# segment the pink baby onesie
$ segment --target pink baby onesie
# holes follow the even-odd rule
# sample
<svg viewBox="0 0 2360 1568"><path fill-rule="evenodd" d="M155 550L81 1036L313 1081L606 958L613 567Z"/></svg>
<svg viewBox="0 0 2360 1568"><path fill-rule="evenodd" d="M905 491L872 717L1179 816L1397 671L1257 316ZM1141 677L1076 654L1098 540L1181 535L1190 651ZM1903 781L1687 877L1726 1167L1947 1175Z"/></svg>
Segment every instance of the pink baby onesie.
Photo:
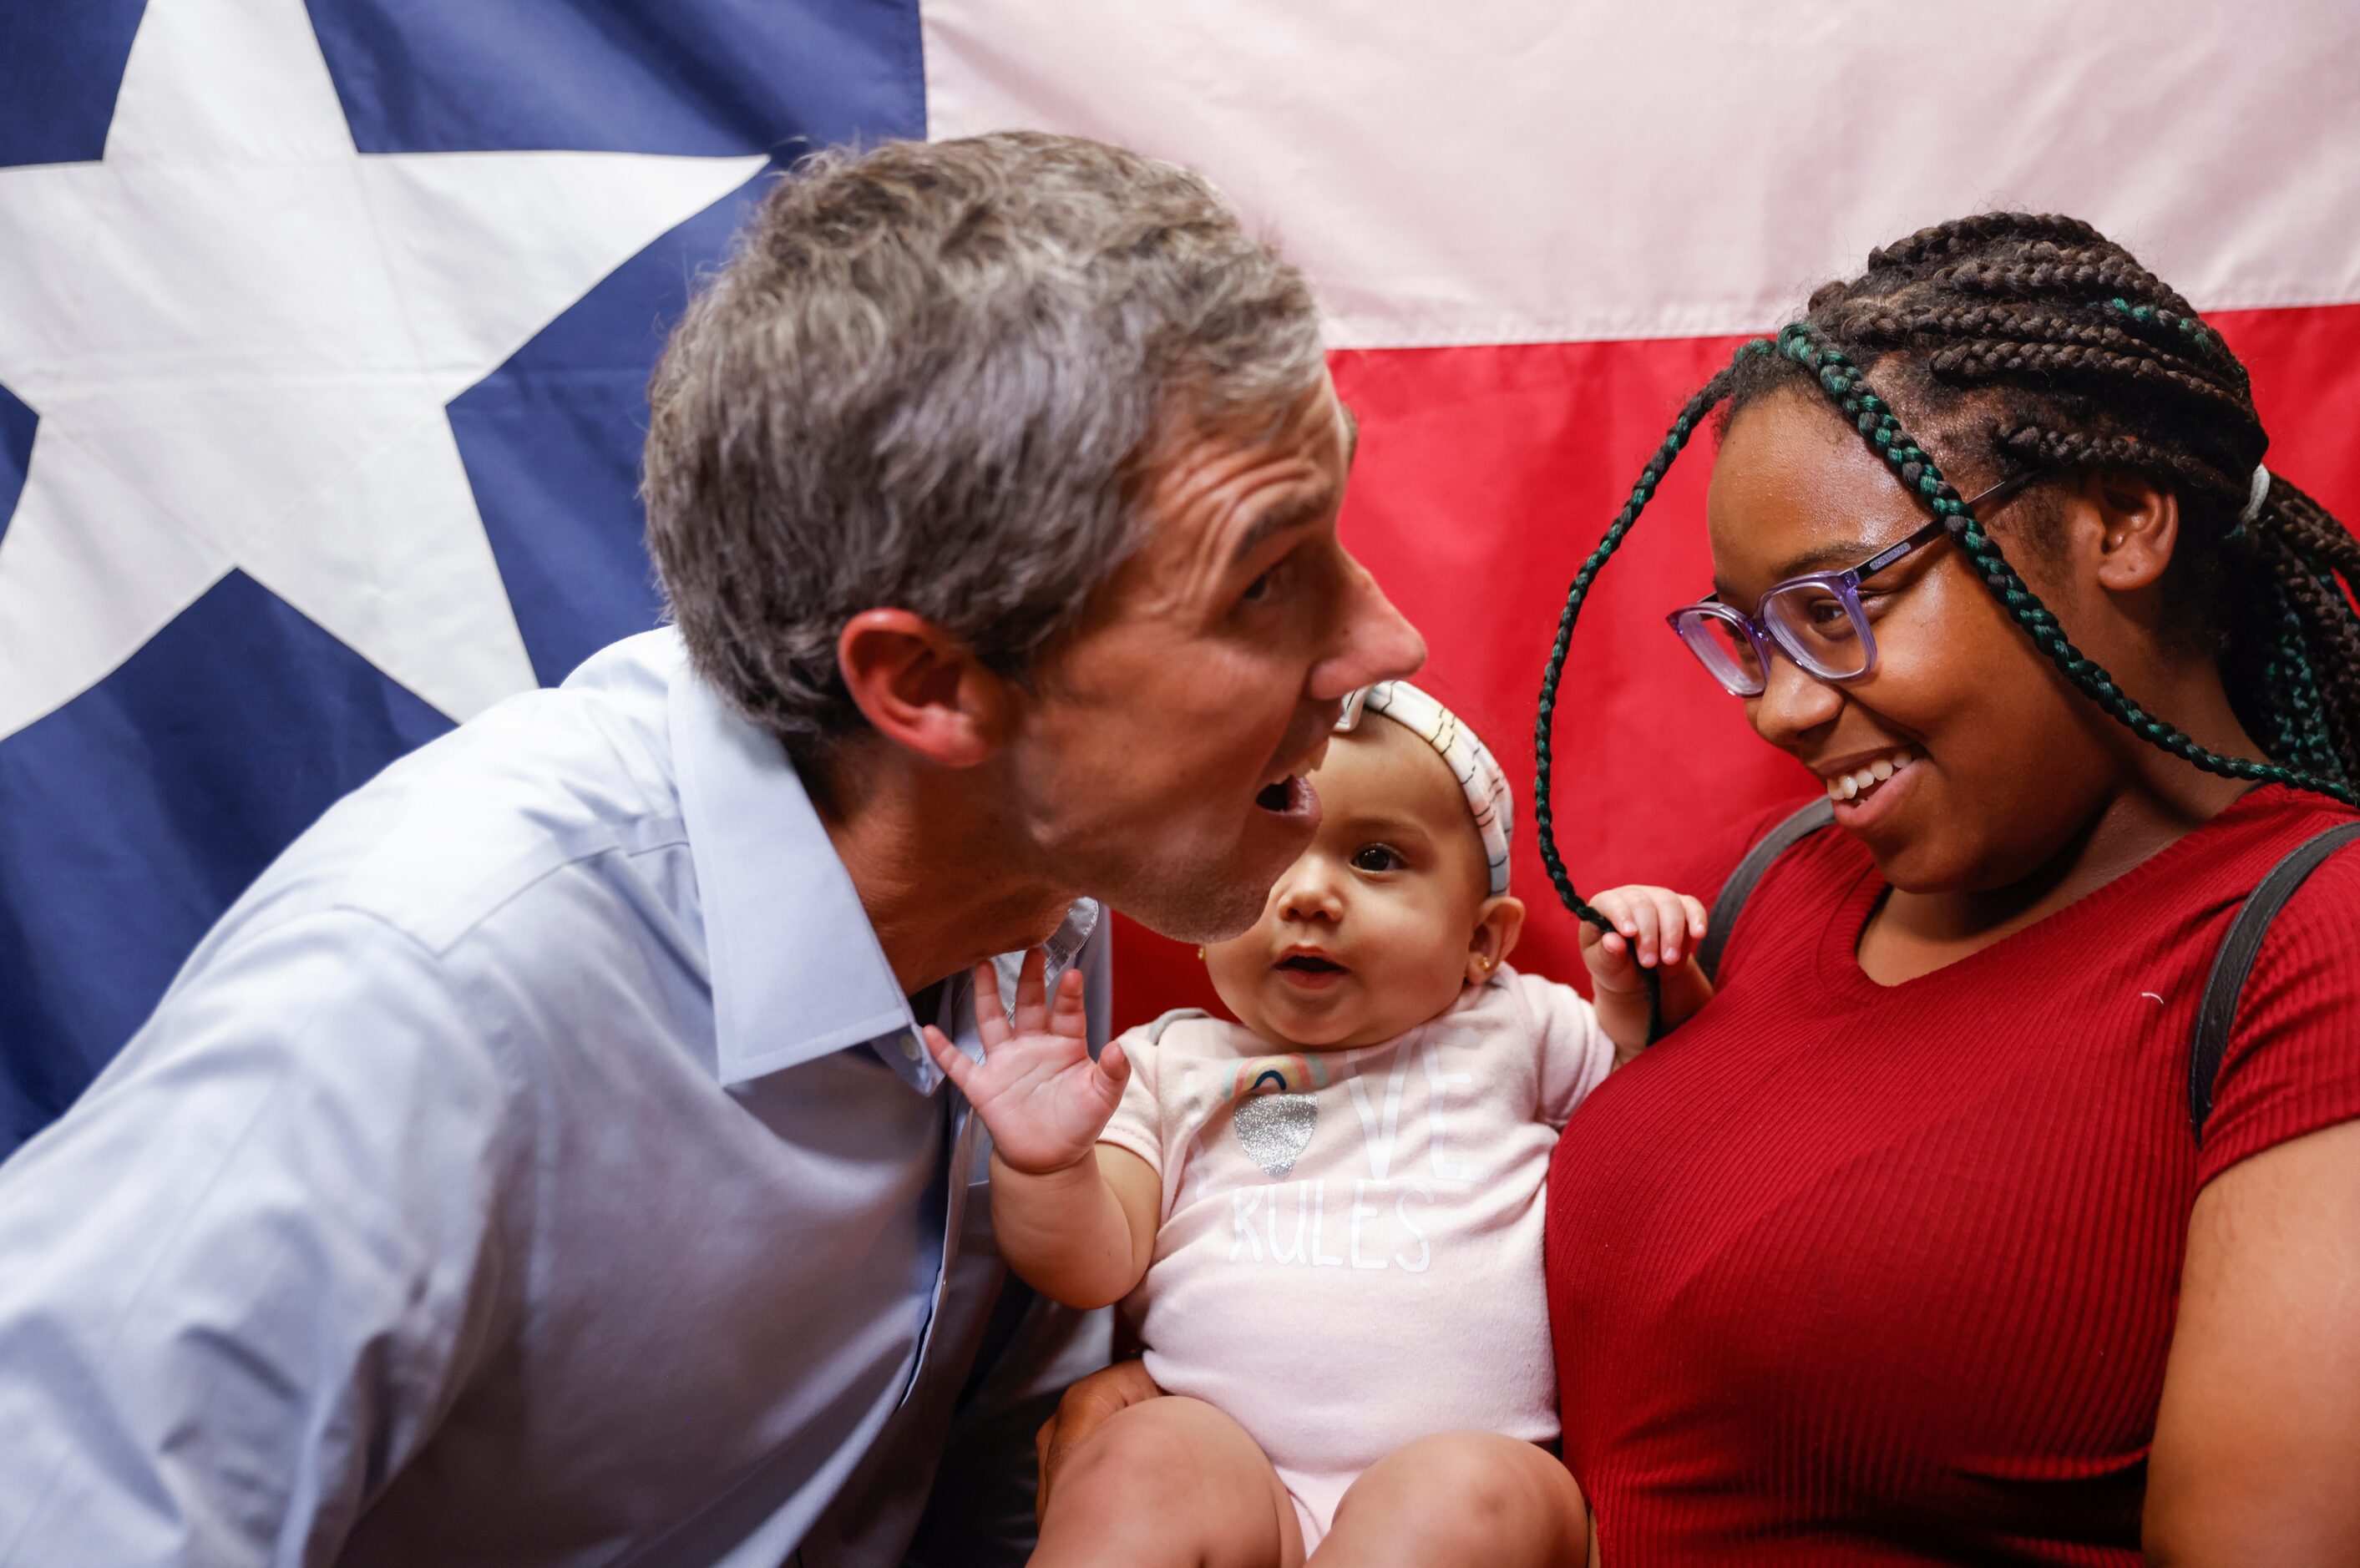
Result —
<svg viewBox="0 0 2360 1568"><path fill-rule="evenodd" d="M1141 1155L1162 1177L1162 1221L1149 1273L1123 1304L1146 1345L1146 1367L1164 1389L1205 1399L1238 1421L1259 1443L1295 1499L1308 1549L1320 1540L1346 1487L1374 1461L1420 1435L1474 1428L1541 1443L1557 1437L1556 1381L1542 1272L1543 1192L1557 1130L1611 1068L1613 1052L1586 1001L1571 989L1503 968L1434 1019L1380 1046L1280 1055L1244 1028L1195 1013L1173 1015L1122 1037L1135 1072L1101 1139Z"/></svg>

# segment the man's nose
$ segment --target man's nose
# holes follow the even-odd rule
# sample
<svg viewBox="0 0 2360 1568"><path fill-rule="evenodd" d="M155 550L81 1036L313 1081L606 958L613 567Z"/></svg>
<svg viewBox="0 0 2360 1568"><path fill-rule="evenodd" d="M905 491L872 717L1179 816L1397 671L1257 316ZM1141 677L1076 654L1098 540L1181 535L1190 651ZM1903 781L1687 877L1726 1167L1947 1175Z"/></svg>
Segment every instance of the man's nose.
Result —
<svg viewBox="0 0 2360 1568"><path fill-rule="evenodd" d="M1844 700L1841 691L1805 672L1783 654L1769 659L1765 673L1765 690L1748 702L1748 717L1759 735L1772 745L1793 751L1806 735L1832 722L1841 711Z"/></svg>
<svg viewBox="0 0 2360 1568"><path fill-rule="evenodd" d="M1337 702L1354 691L1382 681L1406 678L1421 668L1426 659L1426 645L1421 634L1401 615L1367 571L1349 554L1342 554L1343 587L1331 651L1313 670L1309 693L1315 701Z"/></svg>

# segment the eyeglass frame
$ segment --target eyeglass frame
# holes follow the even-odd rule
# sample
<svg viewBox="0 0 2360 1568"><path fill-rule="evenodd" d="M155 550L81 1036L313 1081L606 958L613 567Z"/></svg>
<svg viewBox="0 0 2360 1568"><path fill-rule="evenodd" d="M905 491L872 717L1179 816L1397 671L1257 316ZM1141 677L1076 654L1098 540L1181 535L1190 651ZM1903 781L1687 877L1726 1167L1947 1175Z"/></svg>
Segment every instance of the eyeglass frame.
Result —
<svg viewBox="0 0 2360 1568"><path fill-rule="evenodd" d="M1783 654L1808 676L1826 683L1841 685L1864 680L1877 669L1878 652L1873 630L1857 594L1860 583L1948 533L1948 520L1938 516L1909 535L1849 569L1800 574L1774 584L1759 597L1756 612L1749 615L1720 601L1717 593L1674 610L1666 621L1684 647L1731 695L1744 699L1757 697L1766 691L1773 652ZM1832 593L1842 605L1864 652L1862 669L1839 675L1817 668L1809 654L1787 642L1785 628L1765 622L1759 607L1784 591L1805 586L1820 586ZM1752 691L1739 690L1716 670L1682 630L1683 620L1694 617L1715 620L1738 628L1753 649L1761 671ZM1971 516L1985 506L2002 504L2043 474L2036 468L1997 483L1962 502Z"/></svg>

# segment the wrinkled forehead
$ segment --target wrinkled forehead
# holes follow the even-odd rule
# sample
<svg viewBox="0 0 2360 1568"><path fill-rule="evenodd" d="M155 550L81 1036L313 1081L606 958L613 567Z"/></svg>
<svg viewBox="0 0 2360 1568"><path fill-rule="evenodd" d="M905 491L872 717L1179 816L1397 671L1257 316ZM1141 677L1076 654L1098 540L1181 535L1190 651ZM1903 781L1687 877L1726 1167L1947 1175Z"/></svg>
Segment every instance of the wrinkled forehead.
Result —
<svg viewBox="0 0 2360 1568"><path fill-rule="evenodd" d="M1092 615L1118 615L1132 600L1169 609L1221 596L1240 572L1251 573L1295 538L1330 528L1340 505L1357 440L1357 427L1324 377L1308 396L1281 410L1236 426L1209 429L1183 422L1160 437L1136 484L1140 515L1131 551L1100 590Z"/></svg>

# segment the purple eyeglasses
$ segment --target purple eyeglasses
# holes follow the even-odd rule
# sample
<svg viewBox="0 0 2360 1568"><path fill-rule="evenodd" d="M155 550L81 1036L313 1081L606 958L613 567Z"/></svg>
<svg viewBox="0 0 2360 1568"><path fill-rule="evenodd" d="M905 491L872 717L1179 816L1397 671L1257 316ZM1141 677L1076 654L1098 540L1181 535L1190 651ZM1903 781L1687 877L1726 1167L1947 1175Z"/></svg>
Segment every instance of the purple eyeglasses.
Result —
<svg viewBox="0 0 2360 1568"><path fill-rule="evenodd" d="M1754 697L1765 691L1772 648L1784 653L1803 671L1825 682L1859 681L1874 670L1877 656L1873 632L1858 595L1860 583L1945 534L1946 521L1939 517L1851 569L1806 574L1783 581L1764 593L1752 617L1711 597L1675 611L1666 619L1682 642L1732 696ZM2001 504L2038 475L2035 471L2005 480L1966 500L1965 506L1980 518L1983 506Z"/></svg>

